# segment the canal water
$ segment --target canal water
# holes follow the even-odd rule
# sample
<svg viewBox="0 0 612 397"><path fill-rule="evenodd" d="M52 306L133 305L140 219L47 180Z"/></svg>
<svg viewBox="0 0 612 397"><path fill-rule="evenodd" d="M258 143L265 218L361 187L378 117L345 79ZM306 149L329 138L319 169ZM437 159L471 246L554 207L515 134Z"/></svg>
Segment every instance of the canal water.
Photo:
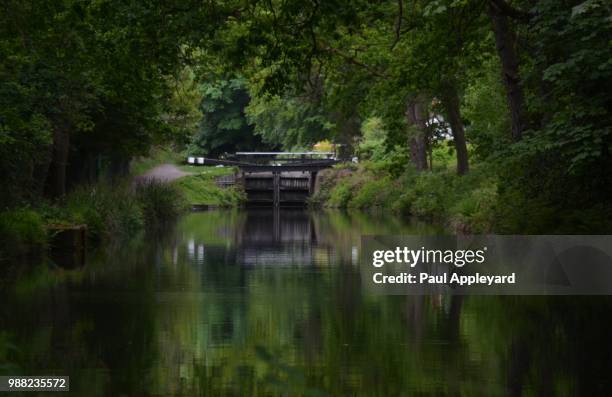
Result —
<svg viewBox="0 0 612 397"><path fill-rule="evenodd" d="M362 234L432 234L440 231L428 225L404 224L392 216L292 210L240 210L193 213L158 235L135 236L131 242L90 253L86 268L68 271L41 265L22 275L17 282L3 283L0 306L0 375L69 375L71 391L60 395L99 396L589 396L610 395L612 348L612 303L607 297L532 297L382 296L369 294L363 287L357 262Z"/></svg>

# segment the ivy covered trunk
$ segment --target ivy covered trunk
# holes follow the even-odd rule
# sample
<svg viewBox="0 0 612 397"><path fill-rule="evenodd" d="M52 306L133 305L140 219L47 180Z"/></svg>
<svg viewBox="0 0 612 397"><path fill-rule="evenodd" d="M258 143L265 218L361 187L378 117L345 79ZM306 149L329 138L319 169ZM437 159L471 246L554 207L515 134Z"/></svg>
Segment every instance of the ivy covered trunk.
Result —
<svg viewBox="0 0 612 397"><path fill-rule="evenodd" d="M62 126L59 126L53 130L53 140L51 161L47 175L45 187L46 194L48 197L55 198L63 196L66 192L66 175L69 151L70 139L68 129Z"/></svg>
<svg viewBox="0 0 612 397"><path fill-rule="evenodd" d="M411 98L408 102L405 115L407 123L410 129L409 138L410 158L418 172L428 170L426 137L427 131L427 114L424 100L420 95L414 98Z"/></svg>
<svg viewBox="0 0 612 397"><path fill-rule="evenodd" d="M522 88L520 84L519 67L519 61L514 46L515 37L511 30L508 22L508 18L499 7L495 3L489 2L488 13L492 22L497 52L501 61L503 82L505 86L511 119L511 130L512 138L515 142L521 140L523 131L526 125L524 113L524 96Z"/></svg>
<svg viewBox="0 0 612 397"><path fill-rule="evenodd" d="M447 83L444 88L442 98L442 102L446 111L449 125L450 125L457 156L457 174L463 175L469 172L469 163L467 147L463 122L462 123L460 112L460 101L456 86L454 83Z"/></svg>

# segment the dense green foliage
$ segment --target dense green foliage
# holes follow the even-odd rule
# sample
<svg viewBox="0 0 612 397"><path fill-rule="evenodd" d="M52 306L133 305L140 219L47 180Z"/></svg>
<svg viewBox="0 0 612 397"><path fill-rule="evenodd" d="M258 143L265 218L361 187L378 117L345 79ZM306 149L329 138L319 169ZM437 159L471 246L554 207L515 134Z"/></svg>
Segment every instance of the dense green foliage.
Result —
<svg viewBox="0 0 612 397"><path fill-rule="evenodd" d="M523 200L519 192L510 198L508 191L498 189L500 181L492 171L479 167L466 176L460 177L447 170L439 169L432 172L418 173L413 170L408 170L394 178L388 169L388 163L379 161L375 163L365 162L357 168L349 169L340 167L322 172L318 182L319 189L311 200L312 205L326 207L350 209L389 209L398 214L444 225L449 230L460 233L514 233L518 230L534 234L545 230L550 233L569 233L576 230L605 232L608 227L607 219L597 218L596 214L604 210L600 207L582 210L571 215L561 216L553 208L544 206L540 200ZM508 203L499 198L511 199Z"/></svg>
<svg viewBox="0 0 612 397"><path fill-rule="evenodd" d="M43 220L39 213L28 209L21 209L14 211L0 213L0 241L2 241L0 248L0 261L11 258L32 254L41 254L47 243L47 233L44 226Z"/></svg>
<svg viewBox="0 0 612 397"><path fill-rule="evenodd" d="M435 169L439 154L448 148L457 165L458 174L467 174L472 167L488 177L458 178L443 174L415 176L407 186L399 183L410 203L411 213L437 213L434 217L446 219L450 211L466 216L487 203L487 214L497 213L487 225L504 232L531 232L585 230L600 231L606 229L604 222L596 222L597 215L605 220L611 209L608 199L612 194L610 112L612 71L610 42L610 7L600 0L526 2L425 0L411 3L397 2L252 2L236 17L227 18L214 37L226 46L218 53L228 67L240 70L259 91L282 96L289 92L317 93L326 115L335 126L329 136L349 135L345 142L356 143L362 158L371 158L381 174L361 176L379 179L368 186L354 205L378 205L382 199L375 195L380 178L395 180L405 174ZM351 205L346 196L356 189L343 179L331 194L332 204ZM378 118L382 122L374 129L371 123ZM484 215L478 215L480 225L486 224ZM287 128L287 140L295 133Z"/></svg>
<svg viewBox="0 0 612 397"><path fill-rule="evenodd" d="M43 212L47 217L50 223L79 223L86 224L92 238L97 239L109 239L126 237L141 229L144 225L155 226L170 220L178 215L183 209L185 204L180 193L170 185L164 183L147 180L132 186L126 183L116 183L110 184L103 182L89 186L83 186L70 193L59 205L43 208Z"/></svg>
<svg viewBox="0 0 612 397"><path fill-rule="evenodd" d="M166 225L173 220L186 209L186 203L184 195L172 185L165 183L149 179L139 183L135 187L136 199L142 212L142 217L148 229L161 227Z"/></svg>
<svg viewBox="0 0 612 397"><path fill-rule="evenodd" d="M46 226L61 227L79 224L87 224L88 236L91 242L112 241L126 239L145 228L152 230L166 224L174 219L185 210L187 203L180 189L170 184L146 180L135 185L117 181L113 183L101 182L94 185L83 185L76 189L59 201L53 202L45 201L34 207L3 212L0 217L0 239L3 243L0 249L0 260L10 260L34 253L41 253L47 245L50 236Z"/></svg>
<svg viewBox="0 0 612 397"><path fill-rule="evenodd" d="M387 1L237 1L141 3L112 0L44 1L35 3L3 1L0 14L0 171L3 179L0 205L3 210L35 203L42 198L60 198L83 183L94 183L103 175L126 174L131 157L149 155L151 146L161 143L211 156L239 150L307 148L321 139L332 139L349 157L355 153L372 163L357 173L362 179L374 178L359 196L342 180L333 200L344 205L349 192L355 207L386 206L397 196L378 197L383 179L400 191L412 214L436 212L438 219L453 211L467 216L484 200L504 223L492 222L498 230L539 232L559 229L602 230L595 220L609 215L612 184L611 127L612 79L610 7L604 0L544 0L533 3L522 0L455 1L451 0ZM438 185L462 192L439 202ZM469 178L451 176L454 161L456 173Z"/></svg>
<svg viewBox="0 0 612 397"><path fill-rule="evenodd" d="M205 154L212 157L237 151L248 151L301 148L305 148L334 135L335 129L328 112L321 103L309 97L293 95L287 92L282 95L271 95L243 78L222 79L210 78L200 86L202 98L200 108L203 116L191 143L190 152L194 154Z"/></svg>
<svg viewBox="0 0 612 397"><path fill-rule="evenodd" d="M135 154L145 154L151 144L176 134L184 135L186 112L178 103L177 82L185 71L180 62L189 55L176 43L188 41L183 33L191 21L169 3L155 10L139 2L103 1L67 1L3 2L0 9L0 171L4 180L0 206L12 206L24 200L34 200L44 192L49 197L61 196L75 183L95 180L100 173L120 174L126 172L128 159Z"/></svg>
<svg viewBox="0 0 612 397"><path fill-rule="evenodd" d="M262 95L254 97L246 109L247 118L254 126L256 134L260 135L265 142L273 146L279 146L288 149L309 147L333 134L333 124L325 114L323 109L319 106L301 98Z"/></svg>
<svg viewBox="0 0 612 397"><path fill-rule="evenodd" d="M254 134L254 129L245 116L245 109L250 99L244 79L238 78L231 79L221 79L205 83L202 88L201 111L203 115L198 131L193 138L190 150L193 154L204 154L210 157L215 157L225 153L229 153L237 151L255 151L264 147L260 136Z"/></svg>
<svg viewBox="0 0 612 397"><path fill-rule="evenodd" d="M598 0L589 0L578 2L565 1L561 4L557 1L546 0L538 2L534 10L533 25L529 31L529 37L535 38L533 45L534 57L526 72L526 80L532 83L541 83L543 87L538 87L529 93L530 112L535 119L532 126L534 131L528 142L542 152L554 152L568 166L570 172L593 171L604 161L610 161L610 143L612 132L612 117L609 106L612 100L612 93L609 89L612 78L612 60L610 52L610 39L612 32L610 21L610 5Z"/></svg>

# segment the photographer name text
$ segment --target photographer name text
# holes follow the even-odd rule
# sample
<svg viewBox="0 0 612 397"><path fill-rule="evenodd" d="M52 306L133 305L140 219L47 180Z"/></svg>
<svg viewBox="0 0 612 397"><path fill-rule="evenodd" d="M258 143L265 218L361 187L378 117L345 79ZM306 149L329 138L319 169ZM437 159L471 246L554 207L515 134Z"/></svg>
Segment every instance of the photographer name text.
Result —
<svg viewBox="0 0 612 397"><path fill-rule="evenodd" d="M403 265L412 271L418 265L447 265L461 268L472 263L481 264L485 262L486 258L487 246L480 249L453 250L429 249L422 247L418 249L413 249L406 247L397 247L393 250L373 250L371 263L374 268L381 268L387 264ZM478 273L472 274L462 274L455 272L429 272L419 271L418 273L402 272L390 275L379 272L372 273L372 281L376 284L387 284L456 285L460 286L506 284L516 284L516 274L512 273L501 275L490 275Z"/></svg>

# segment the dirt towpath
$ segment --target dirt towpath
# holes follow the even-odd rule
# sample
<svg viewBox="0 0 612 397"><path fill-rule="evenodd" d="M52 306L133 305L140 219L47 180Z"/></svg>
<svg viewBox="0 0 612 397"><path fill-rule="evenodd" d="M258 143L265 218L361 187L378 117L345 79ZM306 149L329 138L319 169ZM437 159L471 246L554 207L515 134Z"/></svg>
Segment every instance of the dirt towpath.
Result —
<svg viewBox="0 0 612 397"><path fill-rule="evenodd" d="M152 180L164 182L170 182L174 180L188 175L192 175L192 173L186 172L181 170L176 166L172 164L163 164L153 168L142 175L138 176L134 178L134 182L137 183L142 182L148 180Z"/></svg>

